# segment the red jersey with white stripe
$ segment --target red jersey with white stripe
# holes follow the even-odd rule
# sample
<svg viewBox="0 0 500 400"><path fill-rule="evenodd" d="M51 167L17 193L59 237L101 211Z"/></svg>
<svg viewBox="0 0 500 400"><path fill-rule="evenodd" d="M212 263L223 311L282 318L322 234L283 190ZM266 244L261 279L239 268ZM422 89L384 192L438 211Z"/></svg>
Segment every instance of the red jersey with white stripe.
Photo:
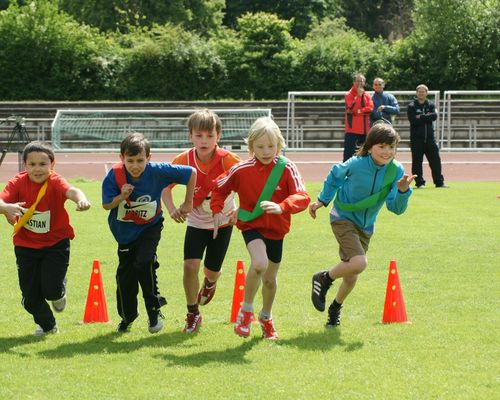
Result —
<svg viewBox="0 0 500 400"><path fill-rule="evenodd" d="M197 203L194 199L193 209L188 215L186 225L201 229L213 229L214 225L213 215L210 209L210 199L212 187L214 186L214 181L217 176L228 170L234 165L241 161L240 157L232 152L228 152L222 157L214 157L207 163L202 163L196 156L195 147L178 155L172 160L172 164L185 165L189 165L193 167L197 170L197 180L195 188L195 198L198 192L202 192L206 194L205 198ZM227 197L223 212L226 213L235 208L234 193ZM229 225L229 218L224 218L222 227ZM213 170L218 171L215 176ZM172 188L173 184L169 186Z"/></svg>
<svg viewBox="0 0 500 400"><path fill-rule="evenodd" d="M238 220L237 226L241 231L245 231L254 229L258 231L266 238L274 240L281 240L289 232L291 223L291 215L306 209L310 201L302 178L297 168L293 162L288 160L280 180L270 200L280 205L283 211L281 215L265 213L253 220L246 222ZM212 190L211 208L214 214L222 211L225 198L233 191L237 193L239 198L240 208L251 212L254 208L271 172L279 157L275 157L270 164L265 165L255 158L239 163L218 177L216 181L216 188Z"/></svg>

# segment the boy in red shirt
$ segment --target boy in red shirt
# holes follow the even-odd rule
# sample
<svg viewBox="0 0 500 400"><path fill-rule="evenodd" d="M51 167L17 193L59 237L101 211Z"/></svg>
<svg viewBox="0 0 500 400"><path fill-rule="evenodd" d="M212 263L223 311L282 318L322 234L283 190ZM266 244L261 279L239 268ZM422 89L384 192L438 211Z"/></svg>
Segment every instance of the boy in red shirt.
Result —
<svg viewBox="0 0 500 400"><path fill-rule="evenodd" d="M279 154L286 143L276 123L270 117L263 117L256 120L250 129L246 142L249 150L254 157L238 164L217 179L216 186L212 192L211 207L214 214L214 238L218 233L218 227L222 225L225 217L223 210L224 200L233 191L238 193L240 205L238 212L237 227L241 230L251 258L251 263L246 279L244 301L234 329L236 334L248 338L253 317L253 302L261 281L263 285L262 289L263 305L258 318L265 339L278 340L272 317L272 307L277 288L277 274L281 261L284 236L290 231L291 215L306 209L310 201L300 174L295 165Z"/></svg>
<svg viewBox="0 0 500 400"><path fill-rule="evenodd" d="M189 138L195 147L176 156L172 164L189 165L197 170L195 191L193 199L193 209L187 216L187 225L184 243L184 267L183 282L187 304L187 311L186 322L183 332L188 333L198 332L202 321L199 305L205 305L209 303L214 295L222 266L230 242L232 227L227 216L220 229L217 238L213 238L213 230L214 222L212 213L210 209L210 200L215 178L229 169L240 161L239 156L226 150L219 148L217 144L221 135L221 123L219 117L207 108L195 112L188 118ZM171 185L163 191L162 197L172 219L180 224L186 220L174 203L171 190L174 185ZM235 209L234 193L227 197L223 208L226 213ZM201 262L204 254L204 281L201 290L198 276Z"/></svg>
<svg viewBox="0 0 500 400"><path fill-rule="evenodd" d="M44 336L50 333L57 333L58 329L53 313L46 300L50 300L54 312L62 312L66 305L66 275L69 263L70 241L75 236L73 229L69 223L69 217L64 207L65 200L70 199L76 203L78 212L90 209L90 203L82 191L72 186L61 176L54 171L55 158L53 150L47 145L37 141L27 144L23 151L23 158L25 169L10 180L0 195L0 199L5 203L24 204L23 216L16 221L15 215L8 215L9 222L14 225L14 242L19 281L22 294L22 305L33 317L38 326L33 336Z"/></svg>

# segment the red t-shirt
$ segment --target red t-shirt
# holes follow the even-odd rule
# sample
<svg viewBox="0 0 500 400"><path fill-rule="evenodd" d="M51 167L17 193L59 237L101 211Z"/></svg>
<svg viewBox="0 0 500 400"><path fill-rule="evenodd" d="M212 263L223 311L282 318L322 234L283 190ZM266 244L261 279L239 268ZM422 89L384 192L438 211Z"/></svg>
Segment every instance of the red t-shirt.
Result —
<svg viewBox="0 0 500 400"><path fill-rule="evenodd" d="M67 199L66 194L71 185L60 175L54 172L48 178L47 191L37 206L35 212L31 218L26 224L13 238L13 245L37 249L53 246L53 245L66 238L73 239L75 235L73 229L69 223L69 216L63 205ZM25 202L24 207L28 208L35 202L40 189L43 184L35 183L30 180L26 171L24 171L13 177L7 184L0 196L1 199L8 203Z"/></svg>

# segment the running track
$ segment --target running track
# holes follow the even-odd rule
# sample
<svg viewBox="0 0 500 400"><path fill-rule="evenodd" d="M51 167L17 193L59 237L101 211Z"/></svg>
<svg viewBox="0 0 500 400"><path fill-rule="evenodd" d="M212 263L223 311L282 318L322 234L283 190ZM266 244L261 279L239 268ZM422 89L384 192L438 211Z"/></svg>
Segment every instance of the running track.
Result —
<svg viewBox="0 0 500 400"><path fill-rule="evenodd" d="M493 181L500 182L500 152L441 152L444 178L446 182L461 181ZM56 171L68 179L82 177L87 179L102 180L106 172L119 158L118 153L56 153ZM286 156L296 163L305 181L320 182L324 180L333 163L341 162L342 156L341 152L287 152ZM0 168L0 182L6 182L18 172L18 157L15 153L7 155ZM398 161L402 162L408 174L411 170L411 153L402 150L397 156ZM151 161L171 161L177 153L153 153ZM424 160L424 176L430 185L432 182L430 171L426 162ZM243 159L247 158L247 153L239 153Z"/></svg>

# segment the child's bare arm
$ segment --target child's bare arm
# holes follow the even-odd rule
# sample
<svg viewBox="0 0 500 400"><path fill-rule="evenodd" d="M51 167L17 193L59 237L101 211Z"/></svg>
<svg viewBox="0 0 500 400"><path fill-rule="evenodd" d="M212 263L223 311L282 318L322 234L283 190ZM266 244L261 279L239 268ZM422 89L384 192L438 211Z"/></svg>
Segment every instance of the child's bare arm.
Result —
<svg viewBox="0 0 500 400"><path fill-rule="evenodd" d="M180 212L184 217L185 218L190 211L191 213L193 206L193 198L196 181L197 172L193 167L192 172L192 173L188 182L186 186L186 192L184 201L180 206L179 208Z"/></svg>
<svg viewBox="0 0 500 400"><path fill-rule="evenodd" d="M179 223L183 223L186 219L184 214L182 213L180 209L177 209L175 205L173 200L172 191L171 187L167 187L163 190L162 195L162 199L168 211L170 216L175 222Z"/></svg>
<svg viewBox="0 0 500 400"><path fill-rule="evenodd" d="M77 207L76 206L76 211L84 211L89 209L91 205L91 204L86 197L82 190L79 189L75 187L70 187L66 193L66 197L76 203Z"/></svg>
<svg viewBox="0 0 500 400"><path fill-rule="evenodd" d="M121 191L119 195L115 196L111 202L109 203L103 204L102 207L106 210L110 210L118 206L122 201L127 199L130 195L134 189L134 186L129 184L124 184L121 189Z"/></svg>

